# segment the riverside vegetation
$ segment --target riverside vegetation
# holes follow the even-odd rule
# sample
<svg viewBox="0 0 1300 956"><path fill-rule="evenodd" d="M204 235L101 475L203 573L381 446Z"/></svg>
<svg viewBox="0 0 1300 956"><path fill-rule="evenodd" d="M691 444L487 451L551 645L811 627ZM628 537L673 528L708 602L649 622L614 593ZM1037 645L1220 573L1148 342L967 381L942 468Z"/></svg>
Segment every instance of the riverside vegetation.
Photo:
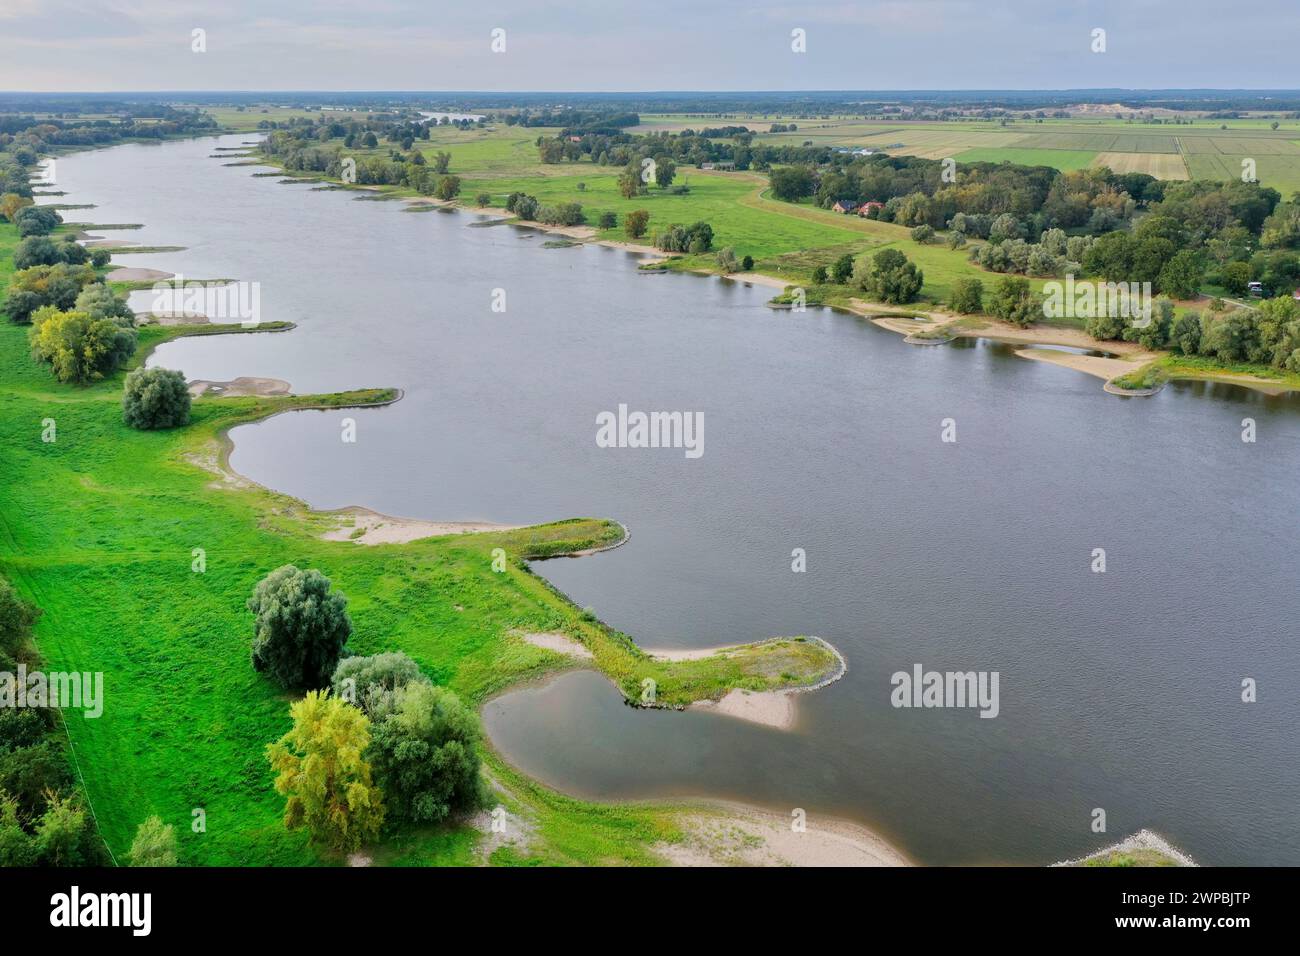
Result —
<svg viewBox="0 0 1300 956"><path fill-rule="evenodd" d="M0 323L0 393L5 401L0 423L10 485L28 490L0 501L0 569L23 600L41 609L32 636L49 668L104 672L107 702L101 719L67 718L68 750L51 737L48 781L68 795L3 809L10 826L39 841L42 813L81 814L82 833L97 830L118 861L173 858L184 864L297 864L341 861L330 843L281 826L287 803L275 790L265 748L290 731L290 696L249 664L254 624L245 605L258 580L281 564L320 569L349 597L350 649L360 654L403 651L430 682L474 705L516 682L571 665L570 659L522 641L521 633L562 632L591 650L596 665L635 701L653 679L659 705L676 706L741 687L759 689L815 683L838 665L820 644L792 639L760 643L744 653L680 663L648 658L628 639L572 605L528 568L526 559L581 551L620 540L622 527L601 519L573 519L517 531L437 538L375 548L321 538L337 521L289 498L228 475L223 463L229 428L293 408L339 408L392 401L397 394L383 388L322 396L200 398L192 402L186 427L134 428L123 422L123 378L158 344L180 335L240 334L238 326L144 326L132 331L140 345L116 367L62 381L32 358L25 324ZM499 802L534 828L527 845L496 848L493 862L655 863L650 845L681 838L674 806L602 806L569 799L525 779L487 751L482 754ZM480 831L462 816L438 825L427 812L387 826L366 851L384 863L467 863L476 861ZM0 222L0 279L11 278L19 227ZM84 798L72 794L70 760L84 783ZM510 556L499 574L492 569L495 547ZM288 821L306 817L290 798ZM94 862L90 848L75 859Z"/></svg>

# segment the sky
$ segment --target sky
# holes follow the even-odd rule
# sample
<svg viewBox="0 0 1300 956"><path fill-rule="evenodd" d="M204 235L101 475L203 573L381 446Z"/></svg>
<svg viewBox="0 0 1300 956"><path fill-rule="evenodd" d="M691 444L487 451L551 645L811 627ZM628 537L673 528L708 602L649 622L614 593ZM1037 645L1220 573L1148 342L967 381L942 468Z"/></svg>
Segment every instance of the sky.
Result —
<svg viewBox="0 0 1300 956"><path fill-rule="evenodd" d="M1300 35L1300 4L1294 0L897 0L858 3L743 0L424 0L0 0L0 91L290 90L396 90L567 91L1182 88L1295 88L1294 38ZM493 30L503 31L504 50L493 51ZM1097 29L1105 30L1105 51L1095 52ZM795 52L794 31L803 31L805 51ZM203 51L196 50L195 30L203 31Z"/></svg>

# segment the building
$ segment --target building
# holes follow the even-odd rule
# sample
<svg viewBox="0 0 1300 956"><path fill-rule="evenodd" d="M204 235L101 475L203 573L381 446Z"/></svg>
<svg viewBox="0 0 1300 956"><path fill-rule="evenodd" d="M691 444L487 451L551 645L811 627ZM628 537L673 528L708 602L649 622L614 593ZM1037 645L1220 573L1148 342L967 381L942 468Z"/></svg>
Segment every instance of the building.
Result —
<svg viewBox="0 0 1300 956"><path fill-rule="evenodd" d="M884 205L883 203L875 201L870 201L861 205L858 210L859 216L867 217L872 209L878 210L883 209Z"/></svg>
<svg viewBox="0 0 1300 956"><path fill-rule="evenodd" d="M851 200L843 199L836 202L831 209L836 212L846 214L851 213L857 210L858 204Z"/></svg>

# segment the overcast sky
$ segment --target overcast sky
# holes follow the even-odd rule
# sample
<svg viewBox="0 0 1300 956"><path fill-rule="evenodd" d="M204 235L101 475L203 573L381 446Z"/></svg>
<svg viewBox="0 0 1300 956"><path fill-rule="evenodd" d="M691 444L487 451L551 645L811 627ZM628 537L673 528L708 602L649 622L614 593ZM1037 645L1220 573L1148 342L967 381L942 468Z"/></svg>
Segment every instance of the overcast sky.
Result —
<svg viewBox="0 0 1300 956"><path fill-rule="evenodd" d="M851 3L765 2L761 0L456 0L0 0L0 90L48 91L201 90L669 90L1163 88L1290 88L1300 86L1294 67L1300 19L1298 0L916 0ZM1106 53L1091 52L1093 28L1106 29ZM207 52L192 52L192 30L205 30ZM792 52L791 32L806 31L806 53ZM493 29L505 30L505 52L491 52Z"/></svg>

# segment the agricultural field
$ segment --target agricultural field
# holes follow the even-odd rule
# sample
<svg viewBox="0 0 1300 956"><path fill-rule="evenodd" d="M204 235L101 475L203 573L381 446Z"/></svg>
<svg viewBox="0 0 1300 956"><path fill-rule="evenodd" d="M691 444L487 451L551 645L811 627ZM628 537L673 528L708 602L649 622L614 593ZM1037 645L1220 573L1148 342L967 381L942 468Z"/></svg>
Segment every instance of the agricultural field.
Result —
<svg viewBox="0 0 1300 956"><path fill-rule="evenodd" d="M1181 155L1165 153L1103 152L1097 154L1090 165L1107 167L1116 173L1140 173L1166 180L1185 180L1190 178L1186 163Z"/></svg>
<svg viewBox="0 0 1300 956"><path fill-rule="evenodd" d="M1026 148L976 148L959 153L954 158L960 163L988 162L993 163L1009 162L1013 164L1029 166L1048 166L1064 171L1086 168L1095 165L1101 165L1097 154L1084 150L1057 150Z"/></svg>

